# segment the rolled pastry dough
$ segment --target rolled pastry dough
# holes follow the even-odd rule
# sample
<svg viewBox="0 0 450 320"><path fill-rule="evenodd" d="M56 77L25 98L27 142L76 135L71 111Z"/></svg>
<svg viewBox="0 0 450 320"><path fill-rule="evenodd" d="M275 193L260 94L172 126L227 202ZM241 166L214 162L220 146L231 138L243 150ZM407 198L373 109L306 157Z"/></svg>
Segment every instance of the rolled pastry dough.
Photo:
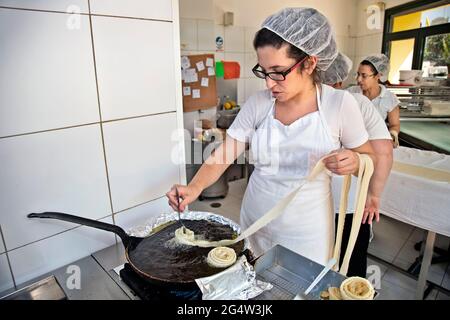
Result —
<svg viewBox="0 0 450 320"><path fill-rule="evenodd" d="M329 289L328 287L329 299L330 300L342 300L342 297L340 293L340 289L336 287L330 287Z"/></svg>
<svg viewBox="0 0 450 320"><path fill-rule="evenodd" d="M193 232L182 227L175 231L175 237L179 242L184 244L202 247L222 247L231 245L244 239L256 232L283 213L285 209L296 196L301 189L306 183L315 179L318 174L325 170L323 159L329 156L329 154L318 161L311 172L301 185L276 204L275 206L240 234L237 238L218 241L209 241L196 238ZM360 162L358 178L357 191L358 196L356 210L354 217L349 243L341 270L347 272L348 264L359 230L366 199L369 181L373 171L373 163L369 156L358 154ZM336 256L336 248L340 247L340 243L342 239L343 223L346 215L342 216L341 211L345 214L346 210L348 193L351 175L345 176L343 189L346 185L345 192L342 192L339 219L340 223L342 219L342 226L340 230L338 225L339 246L335 245L335 255L336 261L340 261Z"/></svg>
<svg viewBox="0 0 450 320"><path fill-rule="evenodd" d="M226 247L216 247L211 250L208 254L207 258L207 262L210 266L218 268L225 268L235 263L237 257L235 252L234 249Z"/></svg>
<svg viewBox="0 0 450 320"><path fill-rule="evenodd" d="M355 204L355 212L353 216L352 225L350 234L345 255L339 272L345 276L347 273L350 259L354 248L361 224L365 206L370 179L373 173L374 168L372 160L368 155L362 154L358 154L359 158L359 168L356 191ZM333 257L335 258L337 262L333 269L336 271L339 265L340 252L345 219L348 200L348 196L351 180L351 175L346 175L344 178L344 182L342 187L339 211L337 231Z"/></svg>
<svg viewBox="0 0 450 320"><path fill-rule="evenodd" d="M175 237L179 237L181 243L203 247L209 247L228 246L238 242L248 237L282 214L284 210L296 196L302 187L308 182L314 180L317 175L325 169L325 166L322 161L327 155L318 161L313 169L306 179L302 182L300 186L289 194L283 199L278 202L275 206L245 230L235 239L229 239L218 241L214 241L198 240L190 235L186 236L182 234L183 230L180 228L176 230Z"/></svg>
<svg viewBox="0 0 450 320"><path fill-rule="evenodd" d="M367 279L359 277L349 277L341 283L340 288L340 293L343 300L373 300L374 295L375 291L371 283Z"/></svg>
<svg viewBox="0 0 450 320"><path fill-rule="evenodd" d="M194 231L193 231L183 226L175 230L175 238L178 243L188 245L202 247L216 247L228 245L234 243L234 240L208 241L209 240L200 239L195 235Z"/></svg>

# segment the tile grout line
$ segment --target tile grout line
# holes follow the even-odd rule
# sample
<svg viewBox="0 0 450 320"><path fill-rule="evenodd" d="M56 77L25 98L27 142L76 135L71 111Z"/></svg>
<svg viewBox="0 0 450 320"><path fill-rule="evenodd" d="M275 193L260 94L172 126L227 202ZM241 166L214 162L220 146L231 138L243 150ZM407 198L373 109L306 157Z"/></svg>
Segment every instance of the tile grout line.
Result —
<svg viewBox="0 0 450 320"><path fill-rule="evenodd" d="M0 224L0 233L1 239L3 243L5 249L5 253L7 260L9 268L13 282L14 290L17 290L17 286L14 275L11 264L8 253L7 249L6 244L3 233L1 226Z"/></svg>
<svg viewBox="0 0 450 320"><path fill-rule="evenodd" d="M99 124L111 123L126 120L131 120L139 118L151 117L156 116L167 114L176 113L176 111L165 111L167 112L153 113L136 116L133 116L109 120L86 123L75 125L68 126L64 127L60 127L42 130L35 131L16 134L4 136L1 136L0 139L4 139L17 137L36 134L49 132L62 130L87 126Z"/></svg>
<svg viewBox="0 0 450 320"><path fill-rule="evenodd" d="M78 228L83 227L89 227L81 224L80 225L66 229L62 231L53 234L27 243L16 247L10 250L6 250L6 243L5 246L5 253L11 252L22 248L27 246L38 242L44 240L60 235L67 232L72 231ZM145 204L159 199L165 197L163 196L156 198L129 208L116 212L116 214ZM98 221L113 216L113 214L111 214L104 216L94 220ZM0 227L0 234L3 239L3 235L1 232L1 225Z"/></svg>
<svg viewBox="0 0 450 320"><path fill-rule="evenodd" d="M96 63L95 49L94 42L92 17L91 16L90 0L87 1L88 4L89 18L90 31L92 50L94 70L97 98L98 109L100 122L100 129L102 145L105 168L106 177L107 181L111 212L113 224L116 225L115 221L113 205L112 198L111 187L108 167L106 155L106 151L104 135L102 121L102 117L100 99L99 94L98 77ZM116 242L117 244L117 237L115 237Z"/></svg>
<svg viewBox="0 0 450 320"><path fill-rule="evenodd" d="M75 226L53 234L27 243L16 247L12 249L7 251L7 252L11 252L22 248L32 244L34 244L43 240L46 240L51 238L62 234L67 232L72 231L81 227L90 227L81 224L76 226ZM113 214L109 214L109 215L95 219L97 221L110 217Z"/></svg>
<svg viewBox="0 0 450 320"><path fill-rule="evenodd" d="M75 128L99 124L99 122L94 122L90 123L87 123L76 125L48 129L35 131L22 133L4 136L0 137L0 139L4 139L18 137L29 135L42 133L56 131L67 129Z"/></svg>
<svg viewBox="0 0 450 320"><path fill-rule="evenodd" d="M22 8L16 7L0 6L0 9L16 10L25 11L36 12L51 13L66 14L71 15L75 14L83 16L94 16L105 17L125 19L139 20L148 21L164 22L173 23L173 21L171 20L160 19L150 18L146 18L127 16L122 16L103 14L94 14L90 13L90 7L88 4L89 10L88 8L89 13L60 11L58 10L42 9Z"/></svg>
<svg viewBox="0 0 450 320"><path fill-rule="evenodd" d="M176 110L172 110L174 111L167 111L155 113L140 115L114 119L110 120L103 120L99 123L103 124L120 121L125 120L127 120L141 118L155 116L163 115L167 114L176 113Z"/></svg>
<svg viewBox="0 0 450 320"><path fill-rule="evenodd" d="M116 212L114 212L114 214L118 214L123 212L129 210L133 209L146 204L163 198L166 196L164 195L161 196L147 201L138 204L131 207L126 208Z"/></svg>
<svg viewBox="0 0 450 320"><path fill-rule="evenodd" d="M403 244L397 253L394 257L393 263L397 258L399 258L399 256L401 252L405 247L406 249L406 246L409 241L408 239L409 239L409 235L408 237L406 240L405 239Z"/></svg>

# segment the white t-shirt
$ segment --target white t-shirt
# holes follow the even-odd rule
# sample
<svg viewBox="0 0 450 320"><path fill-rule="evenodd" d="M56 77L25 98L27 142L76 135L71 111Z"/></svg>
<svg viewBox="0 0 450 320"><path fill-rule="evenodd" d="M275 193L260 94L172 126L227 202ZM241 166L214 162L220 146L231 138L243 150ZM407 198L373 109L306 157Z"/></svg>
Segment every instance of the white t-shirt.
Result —
<svg viewBox="0 0 450 320"><path fill-rule="evenodd" d="M352 93L352 94L358 102L360 107L366 129L369 135L369 140L387 139L392 140L391 136L383 120L369 99L364 95L357 93ZM341 188L345 177L337 175L333 175L332 182L332 190L334 205L334 209L336 213L338 212L340 203ZM352 176L352 180L349 193L347 211L347 213L355 213L354 201L356 192L356 177Z"/></svg>
<svg viewBox="0 0 450 320"><path fill-rule="evenodd" d="M344 147L350 149L358 147L368 141L368 134L365 128L363 120L358 103L351 94L343 90L337 90L327 85L322 84L321 103L321 108L325 118L334 142L340 144ZM270 90L262 90L251 96L244 104L227 132L230 137L242 142L250 142L255 131L263 121L268 114L272 105L273 101Z"/></svg>
<svg viewBox="0 0 450 320"><path fill-rule="evenodd" d="M367 97L362 94L356 93L352 93L353 96L357 101L359 105L363 119L365 127L367 131L369 136L369 140L387 139L391 140L391 136L384 121L379 114L371 101Z"/></svg>
<svg viewBox="0 0 450 320"><path fill-rule="evenodd" d="M395 94L386 89L386 87L380 84L380 88L381 90L379 95L371 101L376 108L384 121L387 117L387 114L392 111L395 107L399 105L400 101ZM358 86L354 86L347 89L349 92L363 94L362 89Z"/></svg>

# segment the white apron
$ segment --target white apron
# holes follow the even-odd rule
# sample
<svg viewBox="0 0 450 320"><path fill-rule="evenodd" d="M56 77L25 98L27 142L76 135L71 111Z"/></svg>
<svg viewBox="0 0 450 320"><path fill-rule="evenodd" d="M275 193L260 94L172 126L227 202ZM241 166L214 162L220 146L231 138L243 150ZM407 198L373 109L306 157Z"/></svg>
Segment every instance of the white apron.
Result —
<svg viewBox="0 0 450 320"><path fill-rule="evenodd" d="M251 155L255 167L244 196L241 211L241 224L243 231L263 215L294 189L298 187L321 157L339 148L339 144L333 141L324 117L318 88L316 86L318 111L307 114L287 127L274 117L274 101L267 115L252 137L251 144ZM306 257L324 265L332 255L334 240L334 217L330 182L331 176L324 171L312 182L306 184L282 215L261 229L249 238L250 244L255 255L259 256L278 243Z"/></svg>

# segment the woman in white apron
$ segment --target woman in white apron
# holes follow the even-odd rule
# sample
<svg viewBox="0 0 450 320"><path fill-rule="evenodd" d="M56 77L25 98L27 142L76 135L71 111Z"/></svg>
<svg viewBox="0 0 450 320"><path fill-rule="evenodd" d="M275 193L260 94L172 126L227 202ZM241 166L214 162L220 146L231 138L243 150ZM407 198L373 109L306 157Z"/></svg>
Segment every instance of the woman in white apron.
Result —
<svg viewBox="0 0 450 320"><path fill-rule="evenodd" d="M332 173L343 174L357 172L359 162L355 152L373 154L357 103L350 94L318 83L315 69L326 69L337 55L336 45L328 20L314 8L288 8L268 17L255 37L254 44L259 62L253 69L255 76L265 79L268 90L258 92L249 98L227 132L227 139L203 165L187 187L179 186L178 190L183 200L177 208L175 188L168 192L169 204L175 209L184 210L185 206L195 200L203 189L214 183L226 169L245 149L246 143L250 143L251 153L255 167L244 197L241 210L241 222L243 230L260 218L288 194L300 185L320 158L335 151L342 145L346 148L324 160L325 165ZM334 239L334 221L329 173L323 172L312 182L306 184L282 215L249 238L254 253L259 256L277 243L324 265L330 257Z"/></svg>
<svg viewBox="0 0 450 320"><path fill-rule="evenodd" d="M319 159L340 147L331 137L321 105L320 89L316 88L316 96L318 111L310 113L287 126L274 118L275 100L270 108L262 123L254 133L251 143L251 150L255 167L244 196L241 211L241 225L244 229L248 227L293 190L299 186ZM281 216L252 236L250 242L256 255L262 254L276 244L280 244L311 259L323 263L330 258L334 237L334 221L330 219L332 211L332 201L330 189L330 176L327 172L323 172L312 182L305 185L299 195L291 202L289 206ZM268 164L265 159L271 160Z"/></svg>
<svg viewBox="0 0 450 320"><path fill-rule="evenodd" d="M358 68L357 77L358 86L355 86L348 88L348 92L364 94L372 102L382 118L382 119L387 121L388 128L393 140L394 147L398 147L398 136L400 129L400 121L399 100L395 94L386 89L383 83L387 82L390 66L389 58L383 54L374 54L363 58Z"/></svg>

